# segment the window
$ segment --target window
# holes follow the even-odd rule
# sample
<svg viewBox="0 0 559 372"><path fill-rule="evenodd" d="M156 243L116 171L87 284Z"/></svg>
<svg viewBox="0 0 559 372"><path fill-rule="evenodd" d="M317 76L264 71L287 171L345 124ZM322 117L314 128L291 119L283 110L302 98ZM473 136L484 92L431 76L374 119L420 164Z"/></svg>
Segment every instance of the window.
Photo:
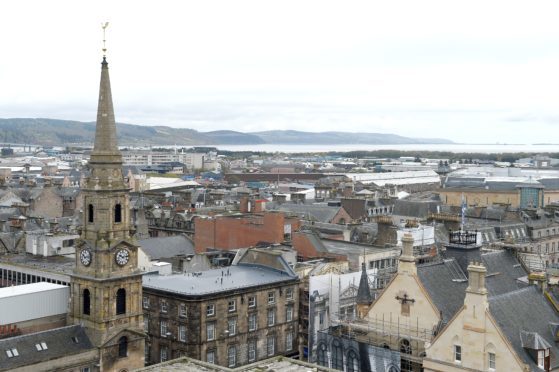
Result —
<svg viewBox="0 0 559 372"><path fill-rule="evenodd" d="M249 331L253 331L257 329L257 318L256 313L251 313L250 315L249 313L248 324L248 329Z"/></svg>
<svg viewBox="0 0 559 372"><path fill-rule="evenodd" d="M41 343L37 343L35 346L37 350L37 351L41 351L46 350L48 349L47 344L44 342L39 342Z"/></svg>
<svg viewBox="0 0 559 372"><path fill-rule="evenodd" d="M250 296L248 299L248 307L251 308L256 307L256 297L254 296Z"/></svg>
<svg viewBox="0 0 559 372"><path fill-rule="evenodd" d="M334 369L343 370L343 349L341 344L339 341L335 340L332 344L332 368Z"/></svg>
<svg viewBox="0 0 559 372"><path fill-rule="evenodd" d="M160 333L161 337L167 337L167 321L165 320L161 320L160 323Z"/></svg>
<svg viewBox="0 0 559 372"><path fill-rule="evenodd" d="M179 306L179 317L187 317L187 311L186 304L182 303Z"/></svg>
<svg viewBox="0 0 559 372"><path fill-rule="evenodd" d="M128 342L127 337L124 336L120 338L118 342L118 356L122 358L127 357L127 346Z"/></svg>
<svg viewBox="0 0 559 372"><path fill-rule="evenodd" d="M207 323L206 328L207 340L210 341L215 339L215 324L213 323Z"/></svg>
<svg viewBox="0 0 559 372"><path fill-rule="evenodd" d="M275 336L271 335L267 337L267 355L269 356L273 356L275 353Z"/></svg>
<svg viewBox="0 0 559 372"><path fill-rule="evenodd" d="M400 351L401 353L410 355L412 354L412 350L411 346L410 341L406 339L402 339L400 343Z"/></svg>
<svg viewBox="0 0 559 372"><path fill-rule="evenodd" d="M347 371L350 372L358 372L359 370L359 361L357 357L357 354L352 350L348 353L347 358Z"/></svg>
<svg viewBox="0 0 559 372"><path fill-rule="evenodd" d="M288 322L293 320L293 306L287 306L286 311L286 321Z"/></svg>
<svg viewBox="0 0 559 372"><path fill-rule="evenodd" d="M326 345L322 343L318 347L318 365L323 366L328 366L328 362L327 349Z"/></svg>
<svg viewBox="0 0 559 372"><path fill-rule="evenodd" d="M228 332L229 336L232 336L236 334L236 328L237 320L235 319L228 319Z"/></svg>
<svg viewBox="0 0 559 372"><path fill-rule="evenodd" d="M286 335L286 351L291 351L293 348L293 334L292 332L288 332Z"/></svg>
<svg viewBox="0 0 559 372"><path fill-rule="evenodd" d="M6 349L6 353L9 358L15 357L19 356L19 353L17 349L16 348L12 348L7 350Z"/></svg>
<svg viewBox="0 0 559 372"><path fill-rule="evenodd" d="M94 221L94 208L92 204L89 204L88 207L88 221L89 223L93 223Z"/></svg>
<svg viewBox="0 0 559 372"><path fill-rule="evenodd" d="M288 288L286 291L286 299L289 300L293 300L294 296L293 295L293 288Z"/></svg>
<svg viewBox="0 0 559 372"><path fill-rule="evenodd" d="M215 351L213 350L208 350L206 354L206 360L208 363L215 364Z"/></svg>
<svg viewBox="0 0 559 372"><path fill-rule="evenodd" d="M91 372L91 371L90 367L84 367L80 369L80 372Z"/></svg>
<svg viewBox="0 0 559 372"><path fill-rule="evenodd" d="M118 204L116 204L114 209L115 213L114 216L114 222L117 223L121 223L122 221L122 208L120 203Z"/></svg>
<svg viewBox="0 0 559 372"><path fill-rule="evenodd" d="M147 364L150 360L150 347L148 342L146 342L144 346L144 350L145 360Z"/></svg>
<svg viewBox="0 0 559 372"><path fill-rule="evenodd" d="M275 309L269 309L267 315L267 322L268 326L273 326L275 323Z"/></svg>
<svg viewBox="0 0 559 372"><path fill-rule="evenodd" d="M495 353L490 353L492 352L488 353L488 361L489 369L495 370L496 368L496 357Z"/></svg>
<svg viewBox="0 0 559 372"><path fill-rule="evenodd" d="M164 362L168 360L168 350L166 346L162 346L160 350L160 362Z"/></svg>
<svg viewBox="0 0 559 372"><path fill-rule="evenodd" d="M232 299L234 300L229 300L228 303L228 311L231 312L235 312L236 310L236 300Z"/></svg>
<svg viewBox="0 0 559 372"><path fill-rule="evenodd" d="M268 304L274 304L275 302L275 292L268 292Z"/></svg>
<svg viewBox="0 0 559 372"><path fill-rule="evenodd" d="M543 369L544 368L545 368L546 363L546 359L550 358L549 357L549 349L544 349L546 350L538 350L538 367Z"/></svg>
<svg viewBox="0 0 559 372"><path fill-rule="evenodd" d="M256 340L250 340L248 343L248 361L251 362L256 360Z"/></svg>
<svg viewBox="0 0 559 372"><path fill-rule="evenodd" d="M145 309L149 309L150 305L150 301L149 297L145 296L143 298L143 308Z"/></svg>
<svg viewBox="0 0 559 372"><path fill-rule="evenodd" d="M147 333L149 333L149 317L145 315L144 318L144 331Z"/></svg>
<svg viewBox="0 0 559 372"><path fill-rule="evenodd" d="M325 311L323 310L319 312L319 325L322 326L324 325L325 313Z"/></svg>
<svg viewBox="0 0 559 372"><path fill-rule="evenodd" d="M84 289L83 294L83 314L86 315L90 315L90 292L88 289Z"/></svg>
<svg viewBox="0 0 559 372"><path fill-rule="evenodd" d="M235 367L236 363L236 347L234 346L229 346L228 349L228 367Z"/></svg>
<svg viewBox="0 0 559 372"><path fill-rule="evenodd" d="M116 315L118 315L125 314L126 310L126 290L122 288L121 288L117 291L116 300Z"/></svg>
<svg viewBox="0 0 559 372"><path fill-rule="evenodd" d="M459 345L454 345L454 356L455 362L461 362L461 346Z"/></svg>
<svg viewBox="0 0 559 372"><path fill-rule="evenodd" d="M167 301L165 300L161 300L160 305L160 311L163 313L167 313L168 306L167 305Z"/></svg>
<svg viewBox="0 0 559 372"><path fill-rule="evenodd" d="M208 304L206 308L206 316L211 316L215 315L215 304Z"/></svg>
<svg viewBox="0 0 559 372"><path fill-rule="evenodd" d="M186 342L186 325L179 325L178 330L178 337L179 341L184 342Z"/></svg>

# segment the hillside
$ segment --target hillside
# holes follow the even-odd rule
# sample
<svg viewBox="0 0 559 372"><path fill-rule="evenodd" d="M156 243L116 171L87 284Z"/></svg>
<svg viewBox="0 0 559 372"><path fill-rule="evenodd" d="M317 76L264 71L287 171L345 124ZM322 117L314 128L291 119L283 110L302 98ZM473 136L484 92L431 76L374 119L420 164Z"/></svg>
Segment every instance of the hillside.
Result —
<svg viewBox="0 0 559 372"><path fill-rule="evenodd" d="M252 144L402 144L453 143L444 139L409 138L392 134L372 133L326 132L319 133L285 130L280 130L248 133L226 130L204 132L183 128L173 128L161 125L155 126L149 126L117 123L117 132L120 144L128 146L163 145L181 145L185 146L204 145L235 144L243 145ZM0 142L35 144L50 146L62 146L72 144L92 144L95 131L95 123L41 118L37 119L25 118L15 118L13 119L0 119Z"/></svg>

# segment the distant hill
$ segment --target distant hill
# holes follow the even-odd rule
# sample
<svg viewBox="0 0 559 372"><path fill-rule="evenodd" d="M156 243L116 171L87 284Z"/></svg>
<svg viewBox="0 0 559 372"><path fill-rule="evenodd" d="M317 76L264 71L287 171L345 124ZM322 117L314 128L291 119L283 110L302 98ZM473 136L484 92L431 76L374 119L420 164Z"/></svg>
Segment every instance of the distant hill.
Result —
<svg viewBox="0 0 559 372"><path fill-rule="evenodd" d="M453 143L444 139L409 138L392 134L370 133L326 132L318 133L287 130L281 130L247 133L225 130L201 132L192 129L180 128L173 128L166 126L149 126L117 123L117 132L120 144L129 146L154 145L184 145L188 146L201 145L237 144L241 145L254 144L398 144ZM50 146L63 146L73 144L92 144L95 131L95 123L41 118L36 119L28 118L15 118L13 119L0 119L0 142L36 144Z"/></svg>
<svg viewBox="0 0 559 372"><path fill-rule="evenodd" d="M437 138L413 138L405 137L393 134L375 133L328 132L322 132L318 133L312 132L305 132L289 130L273 130L275 131L256 132L250 133L263 139L266 143L289 144L429 144L454 143L450 140Z"/></svg>

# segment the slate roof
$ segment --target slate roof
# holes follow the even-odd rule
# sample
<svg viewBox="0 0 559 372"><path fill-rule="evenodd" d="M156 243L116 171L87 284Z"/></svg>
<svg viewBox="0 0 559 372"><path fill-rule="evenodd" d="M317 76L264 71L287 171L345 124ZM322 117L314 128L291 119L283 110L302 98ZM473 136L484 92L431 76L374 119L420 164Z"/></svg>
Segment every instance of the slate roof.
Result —
<svg viewBox="0 0 559 372"><path fill-rule="evenodd" d="M447 323L462 306L464 302L465 292L468 285L465 274L456 263L454 259L449 259L441 262L418 265L417 270L421 282L429 294L438 310L442 312L443 322Z"/></svg>
<svg viewBox="0 0 559 372"><path fill-rule="evenodd" d="M529 287L489 298L489 307L491 315L493 316L500 328L522 360L529 365L532 370L539 370L537 365L522 345L522 332L533 332L538 334L540 340L532 340L536 343L545 343L549 344L551 353L551 369L559 368L559 346L555 343L552 331L552 323L559 323L559 317L555 311L536 286L529 286ZM529 343L531 337L524 335L524 342Z"/></svg>
<svg viewBox="0 0 559 372"><path fill-rule="evenodd" d="M422 218L426 218L429 213L437 213L437 206L440 205L440 202L434 201L415 201L405 200L399 199L401 200L396 200L394 204L393 215L400 216L405 216Z"/></svg>
<svg viewBox="0 0 559 372"><path fill-rule="evenodd" d="M360 281L356 297L356 304L364 304L369 305L373 302L373 298L370 292L368 276L366 270L365 263L363 263L362 266Z"/></svg>
<svg viewBox="0 0 559 372"><path fill-rule="evenodd" d="M67 356L86 352L95 348L86 334L84 328L78 325L64 327L0 340L0 370L11 370L20 367L33 365L42 362ZM19 355L9 358L5 350L16 348ZM42 342L46 343L47 349L38 351L35 345ZM74 337L78 342L73 341Z"/></svg>
<svg viewBox="0 0 559 372"><path fill-rule="evenodd" d="M181 234L181 235L145 239L139 241L139 244L146 255L147 255L153 260L169 258L183 255L184 256L195 255L194 244L187 236Z"/></svg>
<svg viewBox="0 0 559 372"><path fill-rule="evenodd" d="M443 321L448 322L462 306L464 302L465 292L468 285L467 280L467 272L461 269L454 257L440 262L417 265L418 276L438 309L443 312ZM489 297L510 293L526 287L527 285L517 279L527 276L527 274L510 252L504 250L481 254L481 260L487 269L486 280L486 286Z"/></svg>
<svg viewBox="0 0 559 372"><path fill-rule="evenodd" d="M319 205L297 204L288 204L284 203L273 208L273 210L295 213L300 216L303 216L310 220L313 220L321 222L329 223L339 211L340 207L334 207L326 205Z"/></svg>

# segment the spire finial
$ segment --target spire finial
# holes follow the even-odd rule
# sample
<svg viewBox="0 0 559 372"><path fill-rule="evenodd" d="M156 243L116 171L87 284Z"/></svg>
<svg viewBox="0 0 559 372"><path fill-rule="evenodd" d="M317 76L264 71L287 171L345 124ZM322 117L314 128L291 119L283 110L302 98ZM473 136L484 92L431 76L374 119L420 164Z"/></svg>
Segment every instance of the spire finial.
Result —
<svg viewBox="0 0 559 372"><path fill-rule="evenodd" d="M106 50L107 52L106 45L106 28L108 27L109 23L110 22L104 22L103 24L102 22L103 36L103 49L102 47L103 54L103 58L107 57L106 56Z"/></svg>

